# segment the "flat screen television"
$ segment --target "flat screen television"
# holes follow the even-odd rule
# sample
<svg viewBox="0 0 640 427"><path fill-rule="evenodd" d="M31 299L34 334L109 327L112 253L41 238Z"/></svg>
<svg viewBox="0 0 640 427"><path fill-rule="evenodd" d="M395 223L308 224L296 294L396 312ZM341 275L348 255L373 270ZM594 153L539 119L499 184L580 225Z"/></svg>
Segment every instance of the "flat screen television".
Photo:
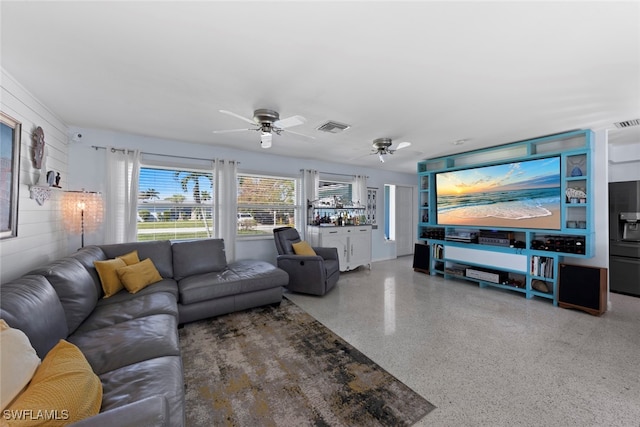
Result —
<svg viewBox="0 0 640 427"><path fill-rule="evenodd" d="M437 225L490 227L501 228L545 229L556 230L561 228L560 210L561 202L560 157L546 158L514 162L439 173L436 173Z"/></svg>

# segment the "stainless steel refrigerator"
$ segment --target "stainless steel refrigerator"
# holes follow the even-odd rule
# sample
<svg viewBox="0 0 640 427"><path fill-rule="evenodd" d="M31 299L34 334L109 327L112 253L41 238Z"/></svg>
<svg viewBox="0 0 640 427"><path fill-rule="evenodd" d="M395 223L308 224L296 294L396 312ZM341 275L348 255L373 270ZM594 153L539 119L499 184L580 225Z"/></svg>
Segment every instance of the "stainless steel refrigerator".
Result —
<svg viewBox="0 0 640 427"><path fill-rule="evenodd" d="M640 297L640 181L609 182L609 234L610 238L609 251L609 282L611 291Z"/></svg>

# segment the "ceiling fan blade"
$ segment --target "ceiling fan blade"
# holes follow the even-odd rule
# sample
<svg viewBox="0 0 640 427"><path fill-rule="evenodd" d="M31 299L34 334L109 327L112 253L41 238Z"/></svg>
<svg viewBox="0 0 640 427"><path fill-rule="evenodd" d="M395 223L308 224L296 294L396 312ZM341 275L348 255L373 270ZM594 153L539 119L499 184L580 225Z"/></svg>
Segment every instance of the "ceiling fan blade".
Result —
<svg viewBox="0 0 640 427"><path fill-rule="evenodd" d="M252 119L250 119L242 116L230 111L226 110L220 110L218 111L224 114L230 115L244 121L254 125L257 123Z"/></svg>
<svg viewBox="0 0 640 427"><path fill-rule="evenodd" d="M301 116L297 115L293 116L276 121L273 124L273 126L284 129L291 127L300 125L306 123L307 119Z"/></svg>
<svg viewBox="0 0 640 427"><path fill-rule="evenodd" d="M246 128L244 129L239 129L223 130L219 130L211 131L215 134L232 133L237 132L248 131L252 131L257 130L259 129L254 129Z"/></svg>
<svg viewBox="0 0 640 427"><path fill-rule="evenodd" d="M398 150L411 146L411 142L405 142L407 141L399 143L399 144L396 149L397 150Z"/></svg>
<svg viewBox="0 0 640 427"><path fill-rule="evenodd" d="M317 139L313 136L311 136L289 130L283 130L287 133L293 134L307 138L312 139Z"/></svg>

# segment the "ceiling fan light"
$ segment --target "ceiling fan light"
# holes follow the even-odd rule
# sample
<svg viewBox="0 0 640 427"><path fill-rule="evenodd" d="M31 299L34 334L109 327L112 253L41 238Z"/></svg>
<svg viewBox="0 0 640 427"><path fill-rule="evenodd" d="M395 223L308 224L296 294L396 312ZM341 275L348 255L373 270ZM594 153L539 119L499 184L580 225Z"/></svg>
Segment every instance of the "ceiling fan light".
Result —
<svg viewBox="0 0 640 427"><path fill-rule="evenodd" d="M268 132L262 132L261 135L261 147L266 149L271 147L272 145L272 134Z"/></svg>
<svg viewBox="0 0 640 427"><path fill-rule="evenodd" d="M380 153L378 154L380 162L383 163L384 163L384 157L382 153Z"/></svg>

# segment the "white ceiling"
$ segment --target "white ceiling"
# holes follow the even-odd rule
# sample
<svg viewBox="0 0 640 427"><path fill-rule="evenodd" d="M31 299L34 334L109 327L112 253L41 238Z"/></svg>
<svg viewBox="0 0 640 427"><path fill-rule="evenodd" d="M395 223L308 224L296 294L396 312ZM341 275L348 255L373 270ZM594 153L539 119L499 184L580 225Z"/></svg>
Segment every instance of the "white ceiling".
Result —
<svg viewBox="0 0 640 427"><path fill-rule="evenodd" d="M144 2L1 2L1 66L68 124L257 151L261 150L257 132L215 134L211 131L246 127L247 123L219 112L222 108L250 118L255 108L276 109L283 118L299 114L308 122L291 130L316 137L314 141L290 134L276 135L270 153L413 173L419 159L485 147L578 128L611 129L614 122L640 118L640 2L418 2L374 1ZM376 156L368 156L373 138L390 137L397 143L408 140L414 144L380 164ZM615 144L640 143L640 127L610 132L610 141ZM353 127L338 135L322 133L315 129L328 119L349 124ZM451 144L464 138L464 145Z"/></svg>

